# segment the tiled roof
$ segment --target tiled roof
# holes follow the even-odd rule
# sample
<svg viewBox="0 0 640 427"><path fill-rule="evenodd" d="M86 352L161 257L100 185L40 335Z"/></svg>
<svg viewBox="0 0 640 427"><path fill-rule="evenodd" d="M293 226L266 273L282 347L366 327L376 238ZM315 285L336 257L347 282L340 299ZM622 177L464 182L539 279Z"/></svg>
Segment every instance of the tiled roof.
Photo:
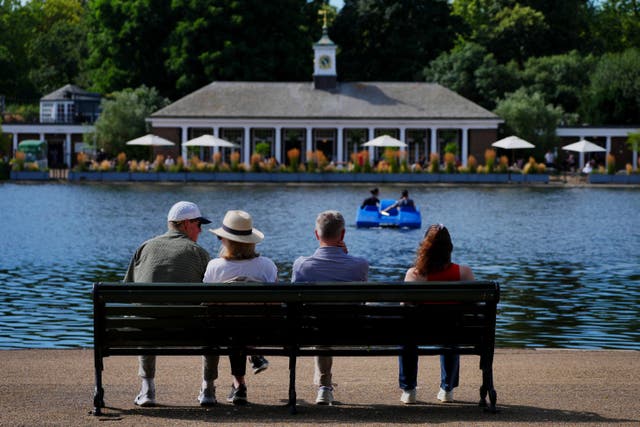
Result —
<svg viewBox="0 0 640 427"><path fill-rule="evenodd" d="M50 101L62 101L74 99L84 99L95 100L100 98L100 94L89 92L77 86L70 84L68 84L42 97L41 100Z"/></svg>
<svg viewBox="0 0 640 427"><path fill-rule="evenodd" d="M227 118L350 119L484 119L497 120L498 116L439 84L414 82L406 83L385 82L339 83L335 90L315 90L312 82L280 83L250 82L214 82L151 114L153 118Z"/></svg>

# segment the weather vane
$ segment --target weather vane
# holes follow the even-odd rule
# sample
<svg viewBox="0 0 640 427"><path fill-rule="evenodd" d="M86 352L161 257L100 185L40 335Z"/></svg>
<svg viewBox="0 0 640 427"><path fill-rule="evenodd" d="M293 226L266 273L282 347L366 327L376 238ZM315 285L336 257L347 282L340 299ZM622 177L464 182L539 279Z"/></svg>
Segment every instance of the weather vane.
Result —
<svg viewBox="0 0 640 427"><path fill-rule="evenodd" d="M318 14L323 16L323 27L327 27L327 10L322 9L324 10L318 10Z"/></svg>

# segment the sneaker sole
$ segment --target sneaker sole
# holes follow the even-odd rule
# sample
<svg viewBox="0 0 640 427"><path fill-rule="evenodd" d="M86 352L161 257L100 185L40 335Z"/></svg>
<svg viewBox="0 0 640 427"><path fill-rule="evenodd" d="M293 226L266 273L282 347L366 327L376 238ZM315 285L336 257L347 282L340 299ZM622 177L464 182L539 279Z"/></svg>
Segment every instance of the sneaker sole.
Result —
<svg viewBox="0 0 640 427"><path fill-rule="evenodd" d="M245 398L234 398L230 399L227 399L228 402L239 406L248 404L247 403L247 399Z"/></svg>
<svg viewBox="0 0 640 427"><path fill-rule="evenodd" d="M269 367L267 366L264 366L257 368L253 370L254 375L258 374L264 371Z"/></svg>
<svg viewBox="0 0 640 427"><path fill-rule="evenodd" d="M134 404L140 407L153 407L156 405L155 401L144 401L142 402L134 401Z"/></svg>

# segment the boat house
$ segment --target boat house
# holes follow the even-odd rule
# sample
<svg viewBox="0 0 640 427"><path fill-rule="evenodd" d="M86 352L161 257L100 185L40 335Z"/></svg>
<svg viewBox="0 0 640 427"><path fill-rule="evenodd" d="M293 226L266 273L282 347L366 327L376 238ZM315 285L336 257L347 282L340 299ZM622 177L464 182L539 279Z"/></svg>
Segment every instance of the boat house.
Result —
<svg viewBox="0 0 640 427"><path fill-rule="evenodd" d="M186 157L187 149L180 144L204 134L210 134L240 145L241 161L248 163L258 143L267 143L270 148L270 155L280 163L287 163L287 152L294 148L300 150L300 158L305 160L307 152L320 151L331 161L338 165L348 162L354 153L362 150L362 144L385 133L406 143L407 158L410 163L427 159L431 153L439 153L442 159L445 145L456 142L461 163L466 165L469 154L483 160L485 149L496 140L498 125L503 122L498 116L439 84L416 82L341 82L338 78L336 66L336 45L329 39L325 26L322 38L314 46L314 70L313 81L284 83L254 82L230 82L216 81L153 113L148 120L152 125L153 133L178 143L174 154ZM382 154L369 147L371 160L375 160Z"/></svg>

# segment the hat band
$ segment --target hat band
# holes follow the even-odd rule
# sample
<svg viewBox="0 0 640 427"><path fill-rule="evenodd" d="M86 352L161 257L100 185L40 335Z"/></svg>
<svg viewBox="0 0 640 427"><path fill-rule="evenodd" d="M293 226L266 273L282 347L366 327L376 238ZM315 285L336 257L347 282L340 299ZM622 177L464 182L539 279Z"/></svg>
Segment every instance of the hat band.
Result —
<svg viewBox="0 0 640 427"><path fill-rule="evenodd" d="M244 235L250 235L252 234L252 230L236 230L226 226L223 223L222 228L223 230L231 234L243 236Z"/></svg>

